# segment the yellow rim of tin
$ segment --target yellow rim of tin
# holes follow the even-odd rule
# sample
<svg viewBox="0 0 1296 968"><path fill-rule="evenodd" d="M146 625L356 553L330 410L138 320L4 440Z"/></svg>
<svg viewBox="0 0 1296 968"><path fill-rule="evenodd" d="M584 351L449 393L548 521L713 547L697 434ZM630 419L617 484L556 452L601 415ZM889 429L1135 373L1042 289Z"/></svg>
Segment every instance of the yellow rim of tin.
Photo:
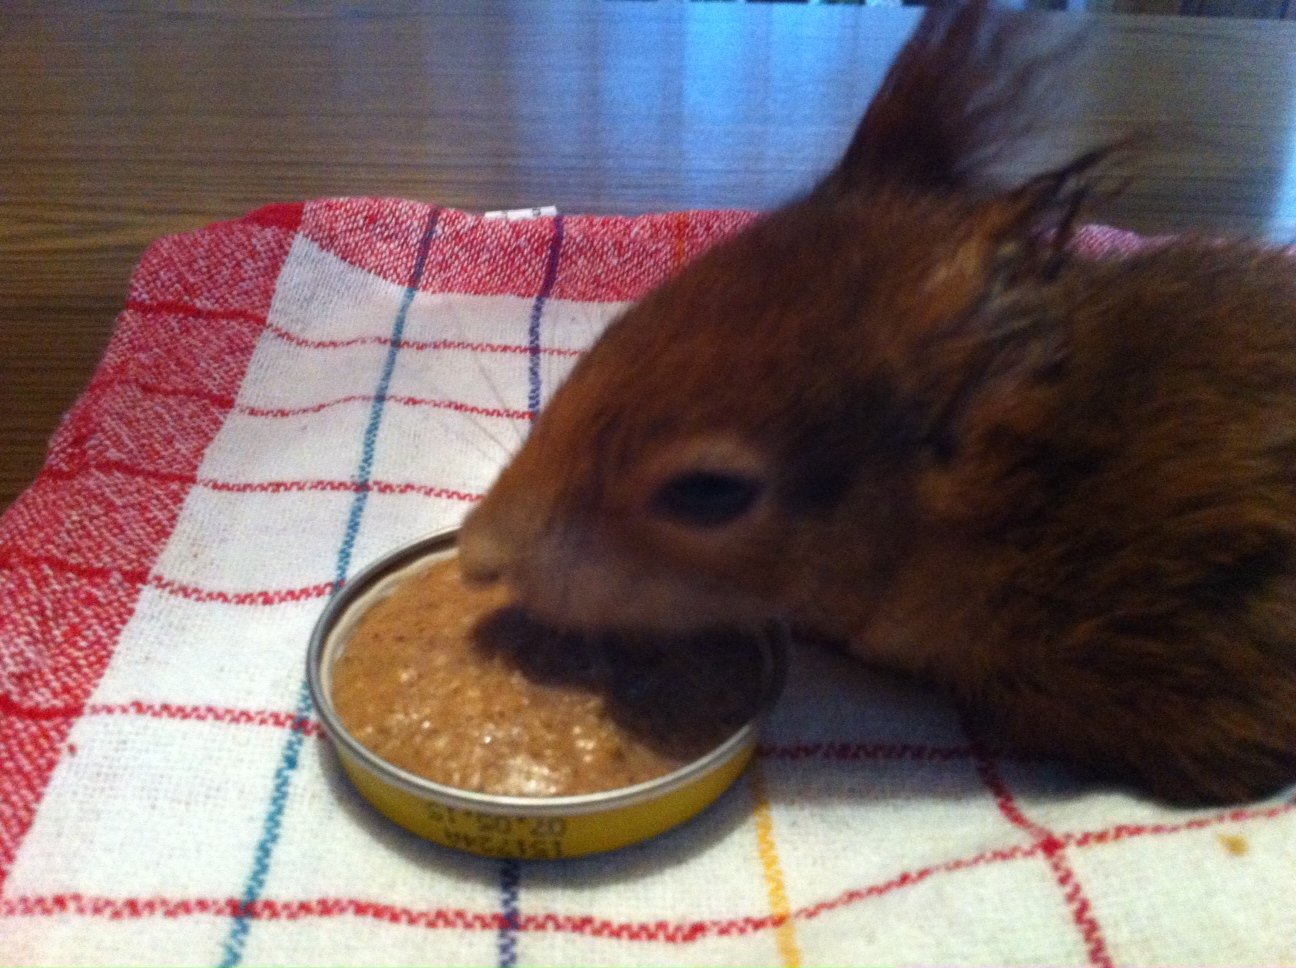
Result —
<svg viewBox="0 0 1296 968"><path fill-rule="evenodd" d="M352 628L368 608L418 571L455 553L457 529L450 529L406 545L360 571L328 604L312 631L307 658L307 678L313 704L351 782L372 805L390 819L418 835L450 847L485 856L520 858L570 857L615 849L650 838L687 820L717 799L742 773L754 753L760 727L781 692L786 674L788 644L786 631L774 626L763 638L765 661L764 695L754 717L710 753L669 774L638 785L594 794L540 798L493 795L439 784L390 764L359 743L342 725L331 703L332 667Z"/></svg>

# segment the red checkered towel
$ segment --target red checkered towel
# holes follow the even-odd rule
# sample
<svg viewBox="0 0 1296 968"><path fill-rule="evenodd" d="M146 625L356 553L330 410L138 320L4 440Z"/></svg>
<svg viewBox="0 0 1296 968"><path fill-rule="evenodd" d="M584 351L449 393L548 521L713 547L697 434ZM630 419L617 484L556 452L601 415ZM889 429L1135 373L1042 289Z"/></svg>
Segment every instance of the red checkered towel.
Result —
<svg viewBox="0 0 1296 968"><path fill-rule="evenodd" d="M415 839L369 810L342 778L305 698L303 660L309 630L329 594L362 564L415 537L457 522L501 466L550 392L622 304L752 217L743 213L692 212L630 219L575 217L509 222L397 201L340 200L263 208L244 219L158 242L145 255L101 367L55 436L45 470L0 521L0 961L16 964L467 964L1296 963L1296 815L1290 798L1230 811L1173 811L1109 789L1076 785L1054 769L989 756L969 742L948 707L840 659L809 650L795 655L790 683L752 772L702 817L651 842L594 859L525 863L472 858ZM1077 243L1091 253L1137 246L1134 236L1090 228Z"/></svg>

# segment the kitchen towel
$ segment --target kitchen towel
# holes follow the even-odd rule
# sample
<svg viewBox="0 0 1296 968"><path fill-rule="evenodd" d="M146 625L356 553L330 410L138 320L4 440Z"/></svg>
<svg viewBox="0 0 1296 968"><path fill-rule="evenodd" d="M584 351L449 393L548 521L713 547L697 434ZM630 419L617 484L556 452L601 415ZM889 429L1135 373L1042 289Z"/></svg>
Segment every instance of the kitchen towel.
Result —
<svg viewBox="0 0 1296 968"><path fill-rule="evenodd" d="M303 682L307 636L326 600L361 566L406 541L456 523L491 481L576 359L625 304L755 216L739 212L690 212L629 218L490 219L402 200L340 199L266 207L245 218L159 241L145 253L100 368L57 432L42 474L0 519L0 962L7 964L341 965L758 964L1296 964L1296 814L1290 794L1237 809L1179 810L985 750L943 701L830 653L802 647L753 769L708 812L658 839L601 857L537 863L476 858L421 841L378 816L347 784L312 712ZM1090 226L1075 241L1082 255L1119 254L1143 244L1131 234Z"/></svg>

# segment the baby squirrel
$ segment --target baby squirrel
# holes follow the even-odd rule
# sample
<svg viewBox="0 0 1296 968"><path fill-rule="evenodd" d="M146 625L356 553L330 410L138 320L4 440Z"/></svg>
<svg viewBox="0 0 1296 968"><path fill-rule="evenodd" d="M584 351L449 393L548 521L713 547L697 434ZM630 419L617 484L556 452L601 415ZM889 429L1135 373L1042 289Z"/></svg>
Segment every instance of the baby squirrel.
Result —
<svg viewBox="0 0 1296 968"><path fill-rule="evenodd" d="M1296 778L1296 264L1289 255L1251 242L1177 239L1122 258L1079 258L1067 250L1073 225L1110 152L1101 148L1006 189L988 187L987 166L1010 155L1033 116L1033 91L1053 66L1047 55L1014 63L1030 27L977 1L955 9L930 9L891 69L838 166L812 191L707 252L620 316L581 360L460 533L462 565L472 579L507 582L534 612L570 627L675 629L785 621L843 641L859 658L922 678L950 694L993 739L1185 805L1244 801L1272 794Z"/></svg>

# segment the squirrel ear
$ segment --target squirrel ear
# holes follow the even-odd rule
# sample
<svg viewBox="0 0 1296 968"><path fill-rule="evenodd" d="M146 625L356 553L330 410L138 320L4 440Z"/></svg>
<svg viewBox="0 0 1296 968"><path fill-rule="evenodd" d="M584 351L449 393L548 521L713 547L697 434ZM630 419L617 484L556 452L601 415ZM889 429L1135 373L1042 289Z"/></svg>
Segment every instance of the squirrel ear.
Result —
<svg viewBox="0 0 1296 968"><path fill-rule="evenodd" d="M980 206L974 218L983 246L988 241L994 253L991 275L998 286L1008 286L1021 277L1051 278L1063 264L1080 214L1092 198L1099 193L1100 167L1119 146L1111 145L1092 150L1060 169L1034 177L1017 189L996 197Z"/></svg>
<svg viewBox="0 0 1296 968"><path fill-rule="evenodd" d="M841 161L821 186L824 191L846 193L881 180L926 191L983 190L997 185L992 170L1023 143L1035 137L1066 98L1063 67L1078 49L1082 36L1077 34L1058 42L1055 35L1043 32L1039 18L991 9L989 0L968 0L964 3L936 2L928 7L915 31L894 62L865 113Z"/></svg>
<svg viewBox="0 0 1296 968"><path fill-rule="evenodd" d="M1020 386L1053 369L1068 353L1062 331L1035 313L1023 313L1014 308L1013 290L1052 279L1066 262L1078 215L1095 192L1099 168L1114 149L1105 147L1086 153L1059 169L1033 178L1021 186L976 205L949 257L939 261L923 289L931 304L968 307L936 340L922 343L921 350L932 364L927 392L937 403L931 414L930 437L946 455L966 450L969 439L994 437L985 427L1017 410L1006 402L1021 396Z"/></svg>
<svg viewBox="0 0 1296 968"><path fill-rule="evenodd" d="M1061 169L1036 177L1017 188L976 204L945 258L938 260L922 289L929 305L965 306L971 300L977 302L1013 287L1019 281L1051 278L1064 263L1077 216L1094 190L1094 171L1107 154L1107 149L1098 149L1077 159Z"/></svg>

